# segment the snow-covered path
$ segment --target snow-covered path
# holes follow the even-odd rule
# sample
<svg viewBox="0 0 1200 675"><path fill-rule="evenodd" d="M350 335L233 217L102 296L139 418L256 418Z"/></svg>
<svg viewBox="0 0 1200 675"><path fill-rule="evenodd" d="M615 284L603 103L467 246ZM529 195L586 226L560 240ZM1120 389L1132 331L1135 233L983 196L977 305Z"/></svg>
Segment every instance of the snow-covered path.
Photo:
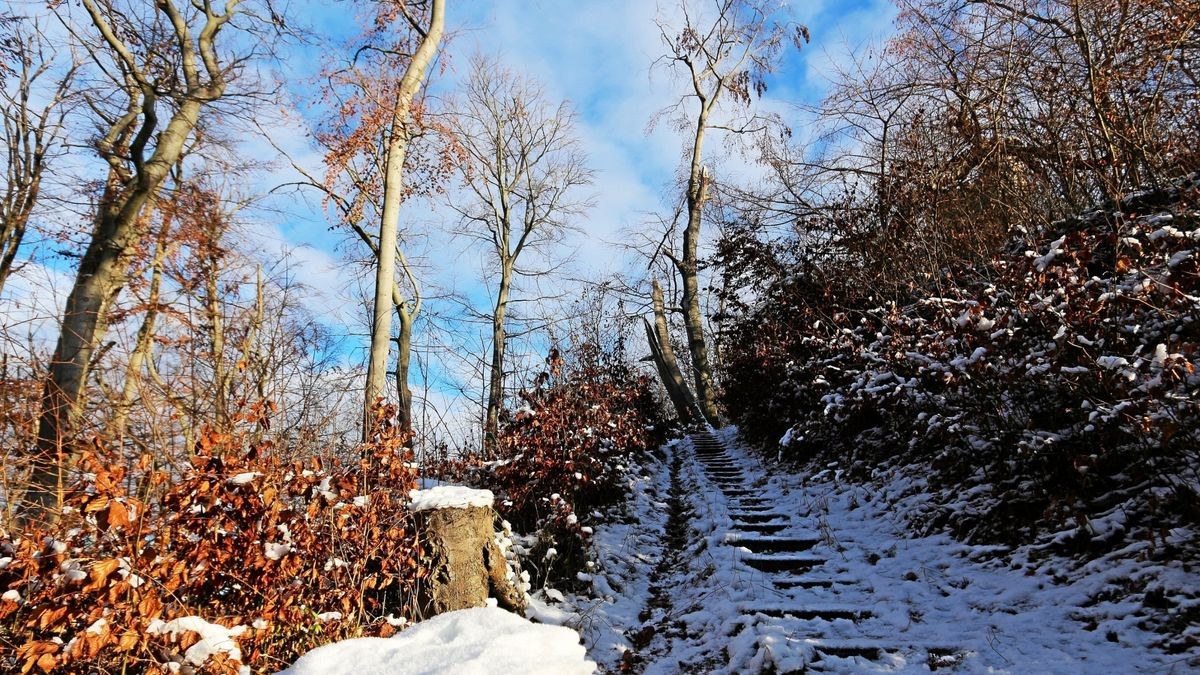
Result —
<svg viewBox="0 0 1200 675"><path fill-rule="evenodd" d="M635 584L645 605L633 623L629 594L609 606L591 608L592 621L614 627L623 621L630 651L623 668L643 673L930 672L1088 673L1101 672L1189 672L1188 655L1168 656L1145 646L1155 637L1138 629L1133 619L1086 622L1089 613L1104 614L1106 607L1086 601L1096 584L1055 584L1043 570L983 560L988 548L962 544L944 536L911 537L891 509L894 485L876 491L838 481L836 470L806 476L768 470L756 455L739 449L731 431L696 435L670 447L671 455L656 476L647 476L640 517L620 527L625 541L638 541L637 555L624 557L649 577L649 585ZM593 657L615 670L614 648L625 648L609 638L593 641ZM634 590L633 578L626 577L625 591Z"/></svg>

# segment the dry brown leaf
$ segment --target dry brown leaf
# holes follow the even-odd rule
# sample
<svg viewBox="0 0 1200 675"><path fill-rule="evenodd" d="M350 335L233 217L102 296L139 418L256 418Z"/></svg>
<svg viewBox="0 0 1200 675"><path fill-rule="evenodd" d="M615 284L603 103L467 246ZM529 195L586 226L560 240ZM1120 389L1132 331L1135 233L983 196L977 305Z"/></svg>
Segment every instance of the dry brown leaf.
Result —
<svg viewBox="0 0 1200 675"><path fill-rule="evenodd" d="M119 501L111 501L108 510L108 521L109 527L125 527L130 524L129 513L127 507Z"/></svg>
<svg viewBox="0 0 1200 675"><path fill-rule="evenodd" d="M93 563L90 573L91 582L82 590L87 591L98 590L105 585L109 576L120 567L118 559L108 559Z"/></svg>
<svg viewBox="0 0 1200 675"><path fill-rule="evenodd" d="M121 652L131 651L139 642L139 638L138 634L132 631L126 631L121 637L116 647L116 651Z"/></svg>

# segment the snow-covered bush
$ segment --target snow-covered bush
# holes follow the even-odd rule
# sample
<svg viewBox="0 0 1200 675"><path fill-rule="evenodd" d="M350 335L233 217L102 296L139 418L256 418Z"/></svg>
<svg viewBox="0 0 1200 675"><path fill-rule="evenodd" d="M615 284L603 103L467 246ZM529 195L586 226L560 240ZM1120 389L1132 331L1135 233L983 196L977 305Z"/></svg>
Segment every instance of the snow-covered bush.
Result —
<svg viewBox="0 0 1200 675"><path fill-rule="evenodd" d="M1200 237L1197 174L1169 188L1141 193L1113 208L1099 209L1024 236L988 264L955 266L902 302L881 300L873 291L820 271L782 265L756 303L730 323L725 335L726 403L746 435L797 458L836 459L865 473L896 461L929 463L936 483L973 496L968 509L932 509L924 515L928 527L950 527L962 537L1009 542L1028 541L1044 528L1067 522L1085 525L1091 515L1128 500L1130 523L1101 537L1081 536L1076 546L1112 546L1139 524L1144 534L1180 521L1195 523L1200 515L1195 466L1200 457Z"/></svg>

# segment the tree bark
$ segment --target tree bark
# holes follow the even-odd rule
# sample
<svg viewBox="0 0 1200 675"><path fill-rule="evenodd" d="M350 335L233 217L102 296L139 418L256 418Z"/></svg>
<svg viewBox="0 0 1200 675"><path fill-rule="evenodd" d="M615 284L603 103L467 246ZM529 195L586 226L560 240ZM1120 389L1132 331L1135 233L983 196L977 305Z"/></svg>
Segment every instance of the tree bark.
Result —
<svg viewBox="0 0 1200 675"><path fill-rule="evenodd" d="M499 434L499 416L504 400L504 364L507 338L505 325L506 311L510 292L512 272L512 260L502 263L500 286L492 319L492 356L490 370L488 398L486 412L484 454L490 458L495 456Z"/></svg>
<svg viewBox="0 0 1200 675"><path fill-rule="evenodd" d="M82 395L95 346L104 333L106 313L111 302L123 287L135 247L146 235L149 220L142 218L143 211L183 152L186 140L199 119L202 101L197 98L184 101L160 134L153 155L141 167L131 184L126 186L110 181L92 238L80 263L75 281L66 302L61 329L45 386L38 435L38 443L25 500L28 509L51 515L60 507L63 473L73 456L67 441L76 430L81 411ZM154 94L148 90L143 95L143 124L134 143L144 145L157 127Z"/></svg>
<svg viewBox="0 0 1200 675"><path fill-rule="evenodd" d="M701 230L704 203L707 198L709 178L702 161L702 152L709 111L709 102L702 99L692 151L687 192L687 222L683 238L683 256L678 266L682 283L682 299L684 322L692 364L696 397L700 410L709 423L717 424L718 418L711 368L703 329L698 274L698 248Z"/></svg>
<svg viewBox="0 0 1200 675"><path fill-rule="evenodd" d="M495 597L501 607L520 614L525 608L525 595L518 579L508 579L508 564L500 547L496 544L494 528L495 513L490 507L469 507L465 508L448 508L417 512L416 517L418 535L428 556L425 562L431 571L418 589L417 601L420 618L425 619L446 612L485 606L489 597Z"/></svg>
<svg viewBox="0 0 1200 675"><path fill-rule="evenodd" d="M412 430L412 393L409 383L409 377L411 358L411 345L413 325L415 317L409 310L407 303L396 297L395 307L399 323L398 335L396 340L398 352L395 377L399 401L397 412L397 422L401 429Z"/></svg>
<svg viewBox="0 0 1200 675"><path fill-rule="evenodd" d="M226 372L225 353L225 332L223 311L219 294L220 256L219 231L214 228L209 234L207 258L204 262L205 286L204 311L207 320L212 356L213 382L213 412L215 425L218 430L226 430L229 417L229 379Z"/></svg>
<svg viewBox="0 0 1200 675"><path fill-rule="evenodd" d="M652 284L652 298L654 323L644 319L647 337L658 372L674 408L682 424L690 424L701 417L694 397L677 363L671 342L665 311L662 290L656 279Z"/></svg>
<svg viewBox="0 0 1200 675"><path fill-rule="evenodd" d="M403 170L408 144L412 136L409 126L412 103L438 48L443 33L445 0L433 0L430 24L410 62L400 83L392 120L385 167L383 204L378 242L378 251L370 351L364 405L363 438L368 440L372 432L372 410L378 400L386 396L387 367L391 341L391 314L394 308L393 297L396 269L399 213L403 189Z"/></svg>
<svg viewBox="0 0 1200 675"><path fill-rule="evenodd" d="M116 408L112 422L112 436L119 439L124 438L129 415L140 386L142 368L151 356L152 340L159 311L159 304L162 270L166 256L168 224L164 222L156 246L151 265L151 275L147 300L147 309L136 338L135 345L127 367L120 400Z"/></svg>

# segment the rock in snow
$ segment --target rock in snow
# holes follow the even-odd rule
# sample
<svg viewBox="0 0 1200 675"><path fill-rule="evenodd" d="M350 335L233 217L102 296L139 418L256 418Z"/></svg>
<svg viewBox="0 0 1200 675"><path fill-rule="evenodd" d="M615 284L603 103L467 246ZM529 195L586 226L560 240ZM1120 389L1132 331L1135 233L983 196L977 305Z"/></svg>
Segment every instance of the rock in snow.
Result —
<svg viewBox="0 0 1200 675"><path fill-rule="evenodd" d="M536 624L499 608L487 607L449 612L415 625L391 638L360 638L329 644L308 652L280 675L488 675L499 673L518 675L589 675L595 672L596 665L587 659L577 633L569 628Z"/></svg>
<svg viewBox="0 0 1200 675"><path fill-rule="evenodd" d="M415 512L448 508L491 507L494 501L493 493L488 490L481 490L452 485L440 485L429 489L410 491L410 511Z"/></svg>

